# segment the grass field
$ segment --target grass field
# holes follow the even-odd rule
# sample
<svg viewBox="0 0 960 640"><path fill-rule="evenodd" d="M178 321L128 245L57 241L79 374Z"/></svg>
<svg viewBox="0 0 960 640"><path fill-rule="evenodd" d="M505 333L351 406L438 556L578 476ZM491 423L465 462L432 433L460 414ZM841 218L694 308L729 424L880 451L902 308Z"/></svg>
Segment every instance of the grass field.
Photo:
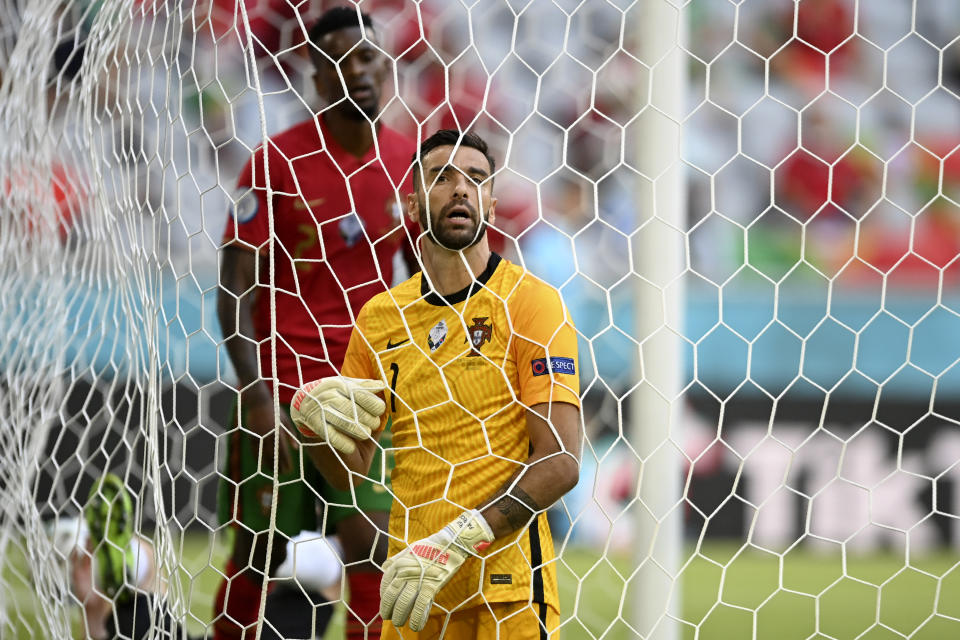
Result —
<svg viewBox="0 0 960 640"><path fill-rule="evenodd" d="M693 550L688 548L682 578L680 613L682 631L680 636L686 640L735 640L744 639L799 640L808 638L882 640L907 637L922 640L949 640L960 638L960 553L942 552L912 559L905 567L902 555L882 554L847 558L794 549L782 557L754 550L743 550L734 543L710 543L690 559ZM605 557L590 549L570 548L563 555L559 571L563 628L562 639L600 638L624 640L640 636L626 624L640 595L636 590L633 563L627 556ZM212 596L219 577L214 568L223 565L222 549L211 549L205 536L189 536L182 541L182 585L191 610L190 632L199 634L210 617ZM23 620L6 629L10 638L42 637L28 632L41 608L36 593L26 586L25 561L14 552L4 571L5 584L19 584L12 603L7 603L8 619L19 617ZM337 615L325 638L342 638L342 615Z"/></svg>

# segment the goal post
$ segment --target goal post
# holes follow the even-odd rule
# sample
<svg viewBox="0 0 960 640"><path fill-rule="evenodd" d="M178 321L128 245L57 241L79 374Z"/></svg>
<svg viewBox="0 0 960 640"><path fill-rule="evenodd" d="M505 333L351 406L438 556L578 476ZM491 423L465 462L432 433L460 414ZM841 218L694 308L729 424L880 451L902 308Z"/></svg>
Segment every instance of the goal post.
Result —
<svg viewBox="0 0 960 640"><path fill-rule="evenodd" d="M631 398L629 432L639 458L637 502L632 511L638 525L635 544L636 584L632 591L635 630L644 638L670 640L682 638L680 622L682 587L679 582L682 563L684 500L682 481L684 451L676 445L683 440L683 406L682 383L685 349L683 327L686 211L685 170L680 148L681 132L685 118L686 70L683 54L687 31L680 3L665 0L643 3L627 27L636 39L639 60L649 69L649 81L635 88L636 112L641 124L636 140L639 165L635 254L635 332L639 354Z"/></svg>

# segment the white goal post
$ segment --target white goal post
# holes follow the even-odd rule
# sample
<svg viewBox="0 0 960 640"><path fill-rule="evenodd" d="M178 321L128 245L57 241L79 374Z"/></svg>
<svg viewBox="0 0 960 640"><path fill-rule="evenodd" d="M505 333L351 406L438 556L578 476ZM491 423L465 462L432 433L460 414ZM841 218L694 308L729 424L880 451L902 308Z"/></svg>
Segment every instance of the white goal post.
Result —
<svg viewBox="0 0 960 640"><path fill-rule="evenodd" d="M231 538L216 514L238 381L217 316L224 233L241 169L262 143L327 108L314 85L307 32L324 10L341 5L370 14L390 71L378 121L415 140L447 126L475 131L487 140L497 161L494 250L560 290L577 328L584 437L579 485L549 510L559 588L560 637L663 640L730 638L960 638L960 215L960 14L950 0L200 0L0 0L0 398L0 638L103 637L103 613L125 604L101 584L108 569L97 552L97 509L120 509L105 478L119 478L134 520L118 548L125 578L150 593L150 619L171 622L189 636L213 635L215 598ZM306 614L329 639L352 627L342 548L334 537L312 537L281 569L287 584L317 580L324 598ZM283 293L265 269L258 281L271 300ZM271 243L274 257L294 256L297 248ZM283 338L273 331L265 340L282 349Z"/></svg>

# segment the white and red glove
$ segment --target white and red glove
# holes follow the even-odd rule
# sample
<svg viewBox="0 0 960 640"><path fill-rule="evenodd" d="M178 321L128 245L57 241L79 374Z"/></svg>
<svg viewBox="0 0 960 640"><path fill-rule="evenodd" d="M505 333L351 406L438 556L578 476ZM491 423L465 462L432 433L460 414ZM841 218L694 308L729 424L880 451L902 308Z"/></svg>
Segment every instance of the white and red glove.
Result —
<svg viewBox="0 0 960 640"><path fill-rule="evenodd" d="M378 380L359 379L341 376L333 376L305 383L295 393L291 402L291 418L302 434L320 439L344 454L352 454L356 449L356 442L367 439L380 425L380 418L386 410L385 402L376 394L384 390L385 384Z"/></svg>
<svg viewBox="0 0 960 640"><path fill-rule="evenodd" d="M401 627L409 620L409 628L413 631L419 631L424 628L437 593L445 585L470 555L478 555L489 547L494 540L493 531L478 510L465 512L437 533L413 543L406 549L386 561L383 566L384 575L381 582L381 594L380 615L385 620L390 620L395 627Z"/></svg>

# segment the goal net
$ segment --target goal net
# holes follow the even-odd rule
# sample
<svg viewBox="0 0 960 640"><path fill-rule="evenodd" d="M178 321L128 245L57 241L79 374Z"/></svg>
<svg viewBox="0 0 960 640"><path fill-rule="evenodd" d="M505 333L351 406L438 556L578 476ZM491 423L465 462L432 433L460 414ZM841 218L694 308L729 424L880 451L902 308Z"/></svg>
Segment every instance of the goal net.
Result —
<svg viewBox="0 0 960 640"><path fill-rule="evenodd" d="M132 591L111 586L112 576L150 597L138 602L151 625L142 637L214 637L217 594L235 532L217 516L231 438L243 428L232 418L239 378L218 313L228 216L241 216L239 174L264 141L330 108L315 85L308 31L325 9L343 5L370 14L389 72L376 121L418 141L441 128L470 129L488 140L497 162L492 250L560 289L578 332L583 436L579 484L549 511L563 638L960 638L960 140L960 15L953 0L489 0L0 0L0 527L0 638L105 637ZM324 531L306 533L271 581L318 594L295 611L319 638L380 627L353 614L342 541ZM265 586L257 603L269 622L247 637L283 637ZM274 269L257 272L260 296L309 295L276 286ZM390 201L398 212L411 188L409 173ZM271 245L275 255L294 264L297 248ZM410 274L399 252L394 275L381 289ZM266 328L267 355L286 347ZM278 514L267 498L263 513L275 524Z"/></svg>

